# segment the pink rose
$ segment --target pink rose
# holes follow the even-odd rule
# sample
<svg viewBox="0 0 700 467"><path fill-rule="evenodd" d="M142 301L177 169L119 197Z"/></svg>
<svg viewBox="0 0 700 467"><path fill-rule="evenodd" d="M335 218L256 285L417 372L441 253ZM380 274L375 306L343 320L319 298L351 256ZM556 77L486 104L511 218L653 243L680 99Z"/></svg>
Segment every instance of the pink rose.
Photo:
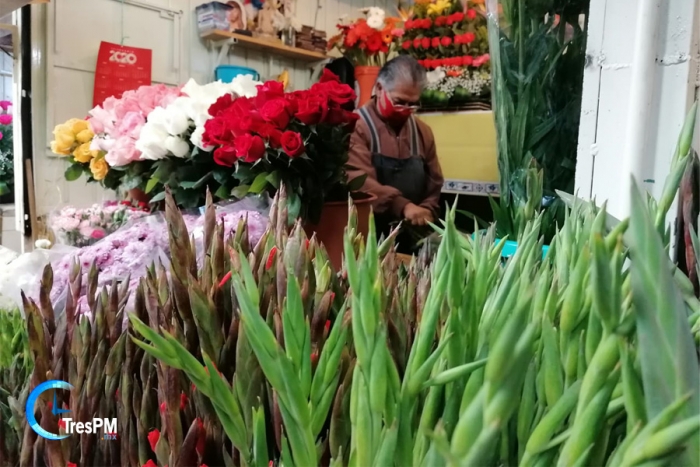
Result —
<svg viewBox="0 0 700 467"><path fill-rule="evenodd" d="M146 121L146 120L143 114L139 112L129 112L119 121L119 125L116 129L116 133L112 136L126 136L134 139L138 139L142 128Z"/></svg>
<svg viewBox="0 0 700 467"><path fill-rule="evenodd" d="M135 147L135 140L128 138L121 138L113 142L115 143L110 149L105 156L105 159L110 166L111 167L117 167L126 165L139 159L140 153Z"/></svg>
<svg viewBox="0 0 700 467"><path fill-rule="evenodd" d="M3 125L9 125L12 123L13 119L11 114L1 114L0 117L0 124Z"/></svg>
<svg viewBox="0 0 700 467"><path fill-rule="evenodd" d="M9 107L13 106L12 105L12 102L6 100L2 100L1 102L0 100L0 108L5 111L7 111Z"/></svg>
<svg viewBox="0 0 700 467"><path fill-rule="evenodd" d="M97 240L99 240L105 237L105 232L101 229L94 229L91 234L91 238Z"/></svg>

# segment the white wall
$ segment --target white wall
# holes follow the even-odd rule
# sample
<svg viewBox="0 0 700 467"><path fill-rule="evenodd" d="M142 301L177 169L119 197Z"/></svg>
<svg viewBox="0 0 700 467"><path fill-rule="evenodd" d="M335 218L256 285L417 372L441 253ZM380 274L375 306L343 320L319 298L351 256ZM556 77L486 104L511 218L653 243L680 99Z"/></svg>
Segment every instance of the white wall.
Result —
<svg viewBox="0 0 700 467"><path fill-rule="evenodd" d="M592 0L587 55L588 63L584 73L584 84L576 179L576 187L581 197L594 198L600 203L607 199L609 212L620 219L627 216L626 189L622 179L629 176L623 169L623 162L632 77L637 16L639 4L637 0ZM643 152L637 155L641 160L641 169L637 181L658 198L661 193L682 124L694 96L698 51L697 34L700 9L697 0L660 0L660 23L655 54L653 97L650 106L650 119ZM676 216L673 208L670 214Z"/></svg>
<svg viewBox="0 0 700 467"><path fill-rule="evenodd" d="M53 156L48 149L53 127L69 118L85 116L92 105L92 98L95 62L100 41L119 43L124 35L124 45L153 49L153 81L176 85L192 77L201 83L213 80L213 69L218 53L200 40L196 26L195 8L206 0L123 0L57 0L47 5L33 5L33 45L35 57L33 80L35 152L35 181L39 216L63 204L85 206L111 196L96 185L87 186L82 180L68 183L63 178L66 162ZM303 0L297 0L297 15L303 25L313 25L318 3L319 5L316 27L333 35L338 18L343 15L357 16L359 8L377 5L393 11L395 2L390 0ZM285 68L290 71L292 88L303 89L310 84L311 70L309 64L265 56L251 49L234 48L227 63L251 67L259 71L263 77L276 76Z"/></svg>

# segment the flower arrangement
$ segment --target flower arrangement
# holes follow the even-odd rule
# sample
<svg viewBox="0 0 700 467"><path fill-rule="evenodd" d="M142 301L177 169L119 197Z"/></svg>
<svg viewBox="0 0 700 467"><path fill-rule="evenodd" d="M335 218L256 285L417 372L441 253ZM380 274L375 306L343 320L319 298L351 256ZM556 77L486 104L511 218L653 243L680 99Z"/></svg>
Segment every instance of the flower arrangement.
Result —
<svg viewBox="0 0 700 467"><path fill-rule="evenodd" d="M232 172L214 164L212 149L202 143L204 125L209 118L208 108L222 95L253 97L257 91L257 83L248 76L240 76L231 83L216 82L201 86L191 79L185 86L173 88L162 85L145 86L126 92L119 98L108 98L103 105L90 110L87 120L72 119L56 127L51 147L53 152L66 158L71 162L65 174L67 180L76 180L83 174L87 175L88 182L99 182L107 189L124 191L139 189L149 194L153 203L164 200L166 186L170 187L177 202L181 207L194 208L203 205L207 188L219 199L230 198L230 191L221 190L222 182L232 178Z"/></svg>
<svg viewBox="0 0 700 467"><path fill-rule="evenodd" d="M482 98L490 93L491 81L490 74L484 70L472 69L460 67L441 67L427 73L428 83L424 92L421 97L422 103L425 107L451 105L457 106L468 102L476 98Z"/></svg>
<svg viewBox="0 0 700 467"><path fill-rule="evenodd" d="M447 78L459 78L463 81L459 85L455 79L448 80L451 86L471 89L470 94L471 98L482 97L488 93L488 87L490 67L490 56L488 52L488 34L484 12L475 2L470 1L463 5L459 0L417 0L411 9L399 11L404 20L404 33L400 47L402 53L410 54L428 70L449 70L454 75ZM481 87L480 93L473 93L477 85ZM465 78L475 84L466 86ZM456 75L461 68L465 72ZM423 96L429 101L431 96Z"/></svg>
<svg viewBox="0 0 700 467"><path fill-rule="evenodd" d="M308 90L285 93L281 82L271 81L261 85L255 98L245 97L234 99L229 95L222 96L208 111L212 117L206 123L202 140L206 146L215 148L213 154L215 163L223 167L235 167L234 179L223 183L228 190L229 182L236 196L241 197L251 193L274 192L284 183L290 196L290 217L294 219L300 215L314 223L318 221L324 202L346 200L349 193L361 187L364 181L360 179L348 182L345 166L348 159L349 138L358 116L351 111L356 94L349 86L342 84L333 73L325 70L321 79Z"/></svg>
<svg viewBox="0 0 700 467"><path fill-rule="evenodd" d="M13 134L12 128L13 117L11 112L12 102L4 100L0 102L0 196L4 196L12 193L14 184L14 165Z"/></svg>
<svg viewBox="0 0 700 467"><path fill-rule="evenodd" d="M102 205L96 204L86 209L80 209L72 207L66 207L50 216L50 226L59 241L64 244L76 247L83 247L93 244L122 227L130 221L147 215L150 209L144 204L135 206L126 201L121 203L113 202L108 202Z"/></svg>
<svg viewBox="0 0 700 467"><path fill-rule="evenodd" d="M401 19L394 17L388 17L383 9L376 7L371 7L359 10L366 16L350 22L341 22L337 26L340 32L328 41L328 50L337 49L357 66L382 66L386 61L395 48L396 40L402 36L404 31L398 27Z"/></svg>

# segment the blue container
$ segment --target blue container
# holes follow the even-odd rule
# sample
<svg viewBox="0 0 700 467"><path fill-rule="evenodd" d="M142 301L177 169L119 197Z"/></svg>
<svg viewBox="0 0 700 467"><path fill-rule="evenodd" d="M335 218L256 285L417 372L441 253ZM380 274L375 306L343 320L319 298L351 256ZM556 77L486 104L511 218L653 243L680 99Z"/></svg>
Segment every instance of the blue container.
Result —
<svg viewBox="0 0 700 467"><path fill-rule="evenodd" d="M215 78L217 81L221 81L225 83L231 83L237 76L244 75L250 75L254 80L259 81L259 74L253 69L245 67L226 65L221 65L216 68L215 73Z"/></svg>
<svg viewBox="0 0 700 467"><path fill-rule="evenodd" d="M514 256L516 252L518 247L518 243L516 241L506 240L505 244L501 252L501 258L508 258ZM549 245L542 245L542 258L544 259L549 249ZM497 245L500 243L501 239L496 239L494 243ZM473 239L475 234L472 234Z"/></svg>

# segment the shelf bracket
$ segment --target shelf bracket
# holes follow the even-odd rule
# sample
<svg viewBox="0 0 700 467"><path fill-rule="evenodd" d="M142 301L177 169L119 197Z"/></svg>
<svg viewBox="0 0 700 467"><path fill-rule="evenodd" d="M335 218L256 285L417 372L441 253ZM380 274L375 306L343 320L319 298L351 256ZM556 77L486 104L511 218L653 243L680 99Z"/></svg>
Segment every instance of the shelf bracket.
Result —
<svg viewBox="0 0 700 467"><path fill-rule="evenodd" d="M215 69L222 64L230 52L231 48L238 42L236 38L232 38L221 41L212 41L212 46L215 48L220 48L219 54L215 63L214 68Z"/></svg>

